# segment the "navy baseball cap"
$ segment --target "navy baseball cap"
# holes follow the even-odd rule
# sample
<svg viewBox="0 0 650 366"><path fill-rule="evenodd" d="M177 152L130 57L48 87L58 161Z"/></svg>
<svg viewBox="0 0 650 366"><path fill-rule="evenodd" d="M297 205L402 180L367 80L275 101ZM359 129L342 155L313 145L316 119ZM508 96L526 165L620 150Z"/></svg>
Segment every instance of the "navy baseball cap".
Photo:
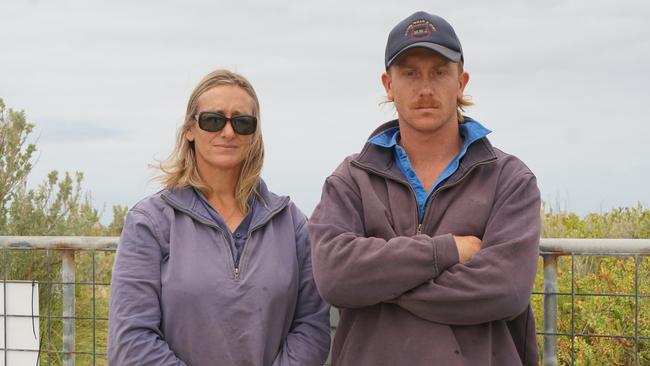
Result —
<svg viewBox="0 0 650 366"><path fill-rule="evenodd" d="M462 49L460 42L453 28L446 20L439 16L420 11L413 14L408 17L395 26L391 31L388 38L385 55L385 62L386 70L404 51L417 47L423 47L428 48L438 53L452 62L464 61Z"/></svg>

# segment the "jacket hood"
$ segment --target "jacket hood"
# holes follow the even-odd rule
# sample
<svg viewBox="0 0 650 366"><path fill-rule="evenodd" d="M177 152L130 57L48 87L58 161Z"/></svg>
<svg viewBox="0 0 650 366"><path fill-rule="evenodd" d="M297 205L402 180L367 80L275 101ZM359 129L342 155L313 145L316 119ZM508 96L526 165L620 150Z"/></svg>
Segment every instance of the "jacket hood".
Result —
<svg viewBox="0 0 650 366"><path fill-rule="evenodd" d="M163 200L173 207L183 211L197 220L203 222L213 222L210 215L195 193L193 187L187 186L185 187L166 189L162 190L160 194ZM290 199L288 196L279 196L269 191L264 181L260 177L257 187L257 194L255 194L253 213L250 228L253 229L269 220L273 215L286 207Z"/></svg>

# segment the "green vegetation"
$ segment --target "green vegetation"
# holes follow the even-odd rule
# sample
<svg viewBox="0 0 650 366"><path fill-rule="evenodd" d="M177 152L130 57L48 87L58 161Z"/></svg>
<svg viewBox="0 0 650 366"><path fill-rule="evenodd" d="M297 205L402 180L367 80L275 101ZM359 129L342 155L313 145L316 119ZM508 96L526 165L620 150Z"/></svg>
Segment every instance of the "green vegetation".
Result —
<svg viewBox="0 0 650 366"><path fill-rule="evenodd" d="M26 181L32 168L31 161L37 147L28 141L34 125L27 122L24 113L6 109L0 98L0 235L58 235L65 236L106 235L115 236L120 234L127 207L113 206L113 220L107 227L101 224L99 211L92 205L91 196L82 189L83 175L79 173L59 175L55 170L35 189L27 189ZM61 365L61 328L61 285L48 283L61 281L61 251L29 250L0 250L0 273L9 280L39 281L40 316L54 316L49 323L46 318L41 318L40 331L42 346L41 364ZM76 316L83 318L101 318L96 321L85 319L76 319L76 351L83 353L106 353L109 283L114 252L77 252L76 280L83 283L76 285ZM542 207L542 238L650 238L650 210L639 205L631 208L619 208L608 212L580 217L574 214ZM576 333L633 336L635 329L635 303L632 297L614 297L576 296L574 322ZM576 270L574 288L577 293L606 293L629 294L635 290L634 257L574 257L574 266ZM634 365L635 342L628 338L577 337L574 344L576 365ZM559 295L558 300L558 332L571 334L571 296ZM560 292L571 292L571 257L561 257L558 262L558 287ZM650 298L640 298L638 306L638 329L641 336L650 336ZM646 258L639 258L639 294L650 295L650 269ZM558 336L558 365L571 364L571 337ZM532 295L533 307L536 314L538 331L542 331L543 295ZM650 342L646 340L639 343L639 364L650 364ZM540 258L534 291L543 291L543 266ZM82 366L92 364L92 356L80 353L75 361ZM97 356L96 365L107 365L105 356ZM538 337L541 355L543 337Z"/></svg>
<svg viewBox="0 0 650 366"><path fill-rule="evenodd" d="M127 208L122 206L113 206L113 222L106 227L101 224L99 211L92 205L90 193L84 193L82 188L83 174L79 172L72 174L65 172L62 178L55 169L49 173L46 180L35 189L27 189L27 179L33 167L31 161L36 149L35 144L27 142L34 126L27 121L24 112L7 109L0 98L0 235L71 235L78 236L119 235Z"/></svg>
<svg viewBox="0 0 650 366"><path fill-rule="evenodd" d="M113 206L113 221L107 227L100 223L100 211L93 207L90 194L82 189L83 174L78 172L73 174L65 172L61 177L57 171L51 171L44 182L34 189L27 189L27 179L32 169L32 159L37 147L28 140L34 126L27 121L24 112L7 109L0 98L0 235L23 236L45 235L52 236L115 236L120 234L127 208L123 206ZM0 251L0 274L8 280L39 281L39 310L41 316L52 315L53 319L41 318L40 327L41 349L41 364L59 365L61 361L61 326L61 298L62 288L60 284L48 284L52 282L61 282L61 251L29 250L18 249ZM109 283L113 258L113 252L83 252L76 255L77 268L76 278L78 282L93 283L93 261L95 272L95 283ZM93 317L93 285L77 284L76 289L76 317ZM76 320L77 352L93 352L93 325L91 320ZM95 286L95 315L107 319L109 286ZM107 321L101 320L95 323L96 352L106 352ZM91 364L92 357L79 355L76 364ZM47 339L53 341L48 345Z"/></svg>

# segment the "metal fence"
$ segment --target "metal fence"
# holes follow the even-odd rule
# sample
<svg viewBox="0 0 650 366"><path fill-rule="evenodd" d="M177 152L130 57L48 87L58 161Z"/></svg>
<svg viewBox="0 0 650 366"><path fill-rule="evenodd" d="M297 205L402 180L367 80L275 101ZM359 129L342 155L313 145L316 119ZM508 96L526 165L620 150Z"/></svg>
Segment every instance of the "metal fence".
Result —
<svg viewBox="0 0 650 366"><path fill-rule="evenodd" d="M110 283L110 267L118 241L117 237L0 237L0 263L2 270L3 297L2 312L4 343L0 349L3 354L0 365L10 366L8 356L10 352L38 352L37 361L41 365L53 365L74 366L78 360L83 365L106 364L106 341L108 294ZM533 291L532 296L543 296L543 331L537 333L543 338L543 362L544 366L557 364L558 338L565 337L571 340L571 364L575 363L575 340L579 337L596 337L633 340L634 344L634 363L639 366L639 343L650 338L639 330L639 312L641 300L650 296L639 292L639 281L648 273L638 274L642 256L650 256L650 239L541 239L540 255L543 259L543 291ZM596 293L576 291L575 285L576 267L576 256L632 257L634 261L634 293ZM576 332L574 317L577 298L590 296L633 299L634 306L633 319L628 319L635 324L633 334L601 334ZM25 349L8 347L7 321L12 318L29 318L29 315L7 314L7 286L12 283L22 283L26 281L37 284L41 294L39 304L33 305L45 310L45 314L31 315L34 335L38 340L38 349ZM558 332L558 300L559 296L571 296L571 326L568 332ZM560 256L570 259L571 291L558 291L558 264ZM76 334L77 330L84 330L84 337L92 339L91 348L81 350L76 348L78 341ZM79 292L88 295L86 309L79 315L75 301L81 297ZM334 332L338 321L337 311L332 312L332 327ZM34 317L38 320L38 326L34 326ZM60 271L54 268L60 263Z"/></svg>
<svg viewBox="0 0 650 366"><path fill-rule="evenodd" d="M0 349L2 353L1 365L10 366L10 353L36 353L37 364L44 365L74 366L78 360L81 365L107 364L106 355L106 333L108 318L108 291L110 284L110 270L119 237L14 237L0 236L0 268L2 268L3 306L2 317L3 321L4 343ZM32 285L38 285L40 303L31 306L46 310L44 315L32 316L32 326L36 317L40 326L38 330L34 329L34 336L38 341L37 349L27 349L10 347L11 334L7 334L7 326L11 318L24 318L25 315L7 314L7 285L24 283L31 280ZM91 339L91 344L85 349L75 349L78 343L77 330L83 330L85 338ZM97 268L98 262L104 262L102 273L98 274ZM101 302L102 311L98 311L98 302ZM77 313L77 308L86 309L81 313ZM80 299L85 304L75 304ZM103 296L96 296L100 289Z"/></svg>
<svg viewBox="0 0 650 366"><path fill-rule="evenodd" d="M650 255L650 239L542 239L540 245L540 254L543 259L544 282L543 287L543 292L533 292L533 295L541 295L544 299L543 324L543 331L537 334L543 336L543 366L557 365L557 337L569 337L571 341L571 365L575 364L575 343L576 337L596 337L614 339L629 339L634 342L633 353L634 364L638 366L640 361L639 353L641 340L650 340L649 336L641 334L639 330L639 319L640 299L649 298L650 294L643 294L639 292L640 281L639 270L641 257ZM608 293L580 292L576 291L576 256L604 256L631 257L634 261L634 293ZM577 297L598 297L629 298L633 299L633 319L629 320L634 323L633 334L590 333L576 332L575 315L576 301ZM558 296L571 296L571 324L569 332L558 332ZM564 256L570 257L570 292L559 292L557 279L558 259ZM647 272L642 276L647 279Z"/></svg>

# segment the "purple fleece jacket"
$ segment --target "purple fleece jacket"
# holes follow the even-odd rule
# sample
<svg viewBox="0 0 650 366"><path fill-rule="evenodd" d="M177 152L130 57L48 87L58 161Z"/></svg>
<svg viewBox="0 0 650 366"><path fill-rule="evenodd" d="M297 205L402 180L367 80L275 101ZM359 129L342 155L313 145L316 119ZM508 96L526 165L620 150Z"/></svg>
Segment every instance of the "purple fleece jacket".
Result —
<svg viewBox="0 0 650 366"><path fill-rule="evenodd" d="M412 189L394 163L392 150L367 143L360 154L347 158L325 182L321 201L309 220L315 281L323 298L340 309L340 318L332 349L333 366L422 365L483 365L505 366L536 365L538 361L534 322L529 300L537 265L540 228L540 197L535 177L521 161L492 147L486 137L469 146L458 168L432 195L425 208L425 215L419 233L417 203ZM482 240L482 248L466 264L460 264L452 234L476 236ZM394 121L381 126L373 136L398 124Z"/></svg>
<svg viewBox="0 0 650 366"><path fill-rule="evenodd" d="M108 356L110 365L120 366L137 365L182 365L201 366L226 365L321 366L326 359L330 344L329 307L319 296L313 280L306 218L287 197L279 197L269 192L263 183L259 182L260 199L256 199L247 242L243 250L239 269L235 269L227 234L216 225L191 188L164 190L141 201L128 213L114 264L110 299Z"/></svg>

